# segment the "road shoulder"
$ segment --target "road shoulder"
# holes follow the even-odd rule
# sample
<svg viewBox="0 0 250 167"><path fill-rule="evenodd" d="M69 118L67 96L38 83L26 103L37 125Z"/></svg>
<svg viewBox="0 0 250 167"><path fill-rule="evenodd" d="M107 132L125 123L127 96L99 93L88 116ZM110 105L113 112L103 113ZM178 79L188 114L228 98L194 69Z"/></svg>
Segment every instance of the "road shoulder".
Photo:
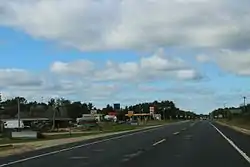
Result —
<svg viewBox="0 0 250 167"><path fill-rule="evenodd" d="M236 126L225 123L220 121L216 121L216 123L220 124L220 125L228 127L238 132L245 133L243 134L250 135L250 130L248 129L243 128Z"/></svg>

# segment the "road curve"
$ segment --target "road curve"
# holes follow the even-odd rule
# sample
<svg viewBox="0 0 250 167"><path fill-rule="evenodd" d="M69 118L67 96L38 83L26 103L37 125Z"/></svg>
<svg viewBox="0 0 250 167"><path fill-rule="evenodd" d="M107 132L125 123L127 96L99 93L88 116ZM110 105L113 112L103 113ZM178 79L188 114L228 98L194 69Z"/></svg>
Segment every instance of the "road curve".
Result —
<svg viewBox="0 0 250 167"><path fill-rule="evenodd" d="M42 167L46 166L61 167L94 167L98 166L105 167L118 167L137 166L150 167L154 166L161 167L171 166L178 167L219 167L223 166L228 167L249 167L248 155L243 153L249 152L248 147L243 146L239 147L225 135L221 127L216 127L219 125L212 124L208 121L198 121L194 122L190 121L188 122L176 123L151 130L149 130L110 137L94 141L90 141L83 143L79 143L71 148L71 147L54 150L47 150L47 153L35 152L29 154L29 157L25 156L16 156L0 159L0 167L5 167L9 166L16 167ZM248 140L248 136L245 136L245 139L240 140Z"/></svg>

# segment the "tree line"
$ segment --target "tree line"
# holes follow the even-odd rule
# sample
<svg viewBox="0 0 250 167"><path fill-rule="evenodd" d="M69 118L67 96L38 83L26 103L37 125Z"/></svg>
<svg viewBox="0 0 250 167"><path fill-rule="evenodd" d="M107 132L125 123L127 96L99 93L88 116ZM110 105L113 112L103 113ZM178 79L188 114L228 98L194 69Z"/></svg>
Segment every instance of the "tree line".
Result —
<svg viewBox="0 0 250 167"><path fill-rule="evenodd" d="M245 104L247 105L242 105L238 107L230 107L218 108L212 111L210 114L211 115L214 117L214 116L218 116L220 115L224 118L226 118L230 120L234 118L249 118L250 120L250 104ZM234 111L239 111L237 112L232 112Z"/></svg>
<svg viewBox="0 0 250 167"><path fill-rule="evenodd" d="M64 114L60 115L62 116L74 119L81 117L82 114L89 114L92 110L96 110L97 113L106 115L110 112L117 112L118 119L124 120L126 114L130 111L134 111L134 113L150 113L149 108L154 106L155 114L161 114L163 119L168 119L191 118L195 118L197 115L193 112L189 111L185 111L178 108L173 101L158 101L136 104L132 105L122 108L118 111L115 111L112 104L107 104L107 106L101 109L96 108L93 103L85 103L78 101L71 101L67 99L61 98L52 98L47 102L29 101L23 97L16 97L14 98L5 100L5 101L0 100L0 118L13 118L17 115L18 109L17 111L18 102L19 100L20 111L30 117L39 117L43 116L46 112L50 115L53 114L52 110L57 108L61 108Z"/></svg>

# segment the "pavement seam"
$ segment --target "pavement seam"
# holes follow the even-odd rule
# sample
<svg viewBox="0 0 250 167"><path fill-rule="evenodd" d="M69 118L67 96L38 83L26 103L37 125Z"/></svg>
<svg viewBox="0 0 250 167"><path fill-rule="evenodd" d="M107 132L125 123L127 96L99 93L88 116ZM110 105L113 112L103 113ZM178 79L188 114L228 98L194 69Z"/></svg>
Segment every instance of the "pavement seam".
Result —
<svg viewBox="0 0 250 167"><path fill-rule="evenodd" d="M241 150L235 143L221 132L216 126L211 123L210 124L224 139L239 153L249 164L250 162L250 157L248 157L248 155Z"/></svg>

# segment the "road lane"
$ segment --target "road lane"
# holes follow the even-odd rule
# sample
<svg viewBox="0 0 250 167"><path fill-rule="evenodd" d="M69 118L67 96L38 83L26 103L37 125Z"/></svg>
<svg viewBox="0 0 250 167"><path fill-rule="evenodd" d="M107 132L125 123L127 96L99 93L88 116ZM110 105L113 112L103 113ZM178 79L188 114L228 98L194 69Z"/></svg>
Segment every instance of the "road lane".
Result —
<svg viewBox="0 0 250 167"><path fill-rule="evenodd" d="M250 157L250 136L246 134L236 131L228 127L224 126L221 125L214 122L213 124L222 132L229 138L245 153Z"/></svg>
<svg viewBox="0 0 250 167"><path fill-rule="evenodd" d="M190 122L174 124L166 126L149 131L103 141L70 150L51 155L33 159L19 163L4 166L23 167L42 167L46 166L63 167L94 167L98 166L107 167L118 167L137 166L150 167L154 166L161 167L169 166L180 167L219 167L223 166L230 167L245 167L250 166L248 162L214 129L208 121L199 121L194 123Z"/></svg>
<svg viewBox="0 0 250 167"><path fill-rule="evenodd" d="M76 167L84 165L91 166L104 166L118 165L125 156L132 156L137 153L138 154L147 150L152 149L152 144L163 138L167 138L171 136L174 132L179 131L184 128L188 128L192 122L184 122L180 123L176 123L142 133L138 133L119 138L120 137L110 140L106 140L103 142L98 142L94 144L86 145L83 147L76 148L71 150L51 155L33 159L19 163L16 163L12 165L4 165L7 166L18 166L22 165L22 167L30 166L35 167L53 166L57 167L58 166L62 167L67 166ZM0 161L0 164L7 164L11 161L7 157L7 162L3 160Z"/></svg>
<svg viewBox="0 0 250 167"><path fill-rule="evenodd" d="M180 133L180 134L168 139L167 141L159 145L153 149L146 152L120 165L122 167L130 166L134 166L153 167L151 166L164 167L168 166L181 167L220 167L224 166L227 167L249 167L250 165L221 135L206 121L203 121L196 124L187 130Z"/></svg>

